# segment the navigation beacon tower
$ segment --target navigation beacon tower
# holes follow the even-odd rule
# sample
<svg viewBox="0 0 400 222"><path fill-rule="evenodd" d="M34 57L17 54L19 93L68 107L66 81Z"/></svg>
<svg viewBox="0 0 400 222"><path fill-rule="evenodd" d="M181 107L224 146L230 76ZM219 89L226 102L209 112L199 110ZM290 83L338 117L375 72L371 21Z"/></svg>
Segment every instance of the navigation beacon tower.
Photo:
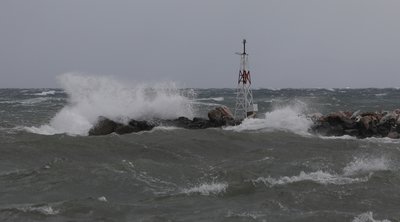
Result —
<svg viewBox="0 0 400 222"><path fill-rule="evenodd" d="M248 68L248 55L246 52L246 39L243 39L243 53L235 53L241 56L239 75L238 80L237 91L236 106L235 104L234 118L238 120L242 120L242 119L255 117L255 115L258 110L258 105L253 103L253 97L251 87L250 89L251 83L251 79L250 72Z"/></svg>

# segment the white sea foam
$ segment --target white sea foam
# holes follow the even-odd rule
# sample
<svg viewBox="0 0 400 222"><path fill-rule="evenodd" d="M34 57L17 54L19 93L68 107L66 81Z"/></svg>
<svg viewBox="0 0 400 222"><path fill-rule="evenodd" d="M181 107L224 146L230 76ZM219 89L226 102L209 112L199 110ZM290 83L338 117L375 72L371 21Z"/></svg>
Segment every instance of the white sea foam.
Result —
<svg viewBox="0 0 400 222"><path fill-rule="evenodd" d="M356 158L346 166L343 170L344 175L348 176L363 173L369 173L377 171L388 170L390 169L390 162L384 157L380 157L378 158Z"/></svg>
<svg viewBox="0 0 400 222"><path fill-rule="evenodd" d="M17 208L20 210L24 212L35 212L46 215L55 215L59 213L59 210L54 210L51 206L46 205L42 206L29 206Z"/></svg>
<svg viewBox="0 0 400 222"><path fill-rule="evenodd" d="M48 91L44 91L40 93L34 93L33 95L39 96L54 95L56 94L56 91L54 90L50 90Z"/></svg>
<svg viewBox="0 0 400 222"><path fill-rule="evenodd" d="M396 144L400 143L400 140L398 139L392 139L387 137L381 138L369 137L371 138L366 138L365 140L376 143L381 143L392 144Z"/></svg>
<svg viewBox="0 0 400 222"><path fill-rule="evenodd" d="M391 165L389 160L384 157L375 158L377 157L361 158L358 157L344 167L341 174L331 173L319 170L315 172L307 172L301 171L299 175L293 176L285 176L277 178L267 177L260 177L252 181L256 183L261 182L269 186L284 185L298 182L303 181L312 181L321 184L334 184L339 185L355 183L364 182L368 181L373 173L377 171L387 170L391 169Z"/></svg>
<svg viewBox="0 0 400 222"><path fill-rule="evenodd" d="M237 126L227 127L224 129L237 131L239 132L244 131L276 131L274 130L288 131L303 135L309 135L308 131L312 124L312 121L306 117L304 113L306 108L304 104L296 104L278 108L277 108L270 112L265 113L265 118L257 119L259 118L249 119L245 119L241 124Z"/></svg>
<svg viewBox="0 0 400 222"><path fill-rule="evenodd" d="M191 118L194 116L192 107L188 98L184 97L174 83L166 83L151 85L142 84L134 86L127 86L113 79L107 77L91 76L69 73L59 76L59 80L65 91L68 95L68 104L52 118L49 124L38 127L31 127L27 128L28 131L36 133L49 135L50 134L65 133L73 135L86 135L99 116L104 116L111 119L119 121L128 121L128 119L148 119L155 118L170 119L184 116Z"/></svg>
<svg viewBox="0 0 400 222"><path fill-rule="evenodd" d="M364 182L368 180L368 177L360 178L355 178L347 177L322 171L318 171L309 173L306 173L302 171L299 175L290 177L286 176L278 178L266 177L260 177L253 181L256 183L261 182L269 186L284 185L294 183L302 181L312 181L324 185L329 184L333 184L340 185L353 183L360 182Z"/></svg>
<svg viewBox="0 0 400 222"><path fill-rule="evenodd" d="M212 97L208 98L199 98L194 100L200 101L204 101L211 100L221 102L219 101L224 101L224 97Z"/></svg>
<svg viewBox="0 0 400 222"><path fill-rule="evenodd" d="M172 130L183 129L175 126L158 126L153 129L154 130L168 131Z"/></svg>
<svg viewBox="0 0 400 222"><path fill-rule="evenodd" d="M189 194L198 193L205 196L214 195L220 194L225 192L228 187L228 184L224 182L220 183L216 183L212 182L213 183L205 183L189 188L185 189L184 188L182 192L189 195Z"/></svg>
<svg viewBox="0 0 400 222"><path fill-rule="evenodd" d="M229 218L232 217L239 217L250 218L254 220L258 219L258 218L266 216L265 215L265 214L258 212L245 212L237 213L230 211L228 211L227 215L225 216Z"/></svg>
<svg viewBox="0 0 400 222"><path fill-rule="evenodd" d="M366 212L359 215L352 220L352 222L391 222L391 221L386 219L380 220L378 220L373 218L373 214L370 210L369 212Z"/></svg>
<svg viewBox="0 0 400 222"><path fill-rule="evenodd" d="M29 106L34 105L38 103L41 103L51 99L51 97L41 97L37 98L34 98L22 100L15 101L18 103L20 103L20 104Z"/></svg>
<svg viewBox="0 0 400 222"><path fill-rule="evenodd" d="M108 201L106 197L104 196L100 196L102 197L98 197L97 200L101 202L107 202Z"/></svg>
<svg viewBox="0 0 400 222"><path fill-rule="evenodd" d="M342 136L319 136L319 138L327 140L357 140L357 138L349 135L344 135Z"/></svg>

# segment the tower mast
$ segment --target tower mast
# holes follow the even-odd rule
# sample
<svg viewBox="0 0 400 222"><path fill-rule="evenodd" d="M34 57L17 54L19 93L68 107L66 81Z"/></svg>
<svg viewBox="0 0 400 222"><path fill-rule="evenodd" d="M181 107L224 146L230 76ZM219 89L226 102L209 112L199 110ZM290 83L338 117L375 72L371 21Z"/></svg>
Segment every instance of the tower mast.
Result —
<svg viewBox="0 0 400 222"><path fill-rule="evenodd" d="M240 120L250 117L254 117L258 108L257 104L253 104L253 97L251 87L250 89L251 83L251 79L250 72L248 66L248 55L246 52L246 39L243 39L243 53L236 53L241 56L239 75L238 79L237 92L236 102L234 116L235 119Z"/></svg>

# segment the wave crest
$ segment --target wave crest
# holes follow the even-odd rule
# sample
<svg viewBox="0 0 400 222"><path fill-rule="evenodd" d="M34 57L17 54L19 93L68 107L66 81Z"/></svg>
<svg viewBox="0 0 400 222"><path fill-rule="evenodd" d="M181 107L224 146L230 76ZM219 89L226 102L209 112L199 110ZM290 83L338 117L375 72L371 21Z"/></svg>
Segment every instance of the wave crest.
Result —
<svg viewBox="0 0 400 222"><path fill-rule="evenodd" d="M266 178L262 177L257 178L254 182L262 182L267 185L273 186L278 185L282 185L294 183L302 181L310 181L321 184L325 185L330 184L341 185L353 183L358 182L366 182L368 179L368 177L364 178L354 178L346 177L339 175L335 174L331 174L323 171L319 171L308 173L306 173L302 171L298 176L293 176L289 177L287 176L281 177L277 179L269 177Z"/></svg>
<svg viewBox="0 0 400 222"><path fill-rule="evenodd" d="M182 192L186 194L199 193L199 194L207 196L212 195L216 195L222 193L224 193L228 187L228 184L226 183L216 183L212 182L214 183L205 183L189 188L185 189L184 188Z"/></svg>

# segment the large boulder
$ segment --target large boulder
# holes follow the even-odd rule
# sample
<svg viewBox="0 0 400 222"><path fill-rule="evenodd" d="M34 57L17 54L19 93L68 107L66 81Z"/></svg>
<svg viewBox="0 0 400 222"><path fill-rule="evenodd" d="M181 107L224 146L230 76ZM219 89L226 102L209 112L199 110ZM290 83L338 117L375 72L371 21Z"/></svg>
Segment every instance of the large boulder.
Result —
<svg viewBox="0 0 400 222"><path fill-rule="evenodd" d="M148 131L153 129L157 124L155 122L149 121L140 121L132 120L129 122L129 126L133 127L135 130L135 132L144 131Z"/></svg>
<svg viewBox="0 0 400 222"><path fill-rule="evenodd" d="M153 129L153 128L157 125L149 121L144 121L130 120L128 124L127 125L121 124L116 127L115 132L118 134L126 134L136 132L145 131L149 131Z"/></svg>
<svg viewBox="0 0 400 222"><path fill-rule="evenodd" d="M216 127L217 126L213 126L210 122L210 121L206 119L200 118L195 117L189 124L187 128L192 129L203 129L212 127Z"/></svg>
<svg viewBox="0 0 400 222"><path fill-rule="evenodd" d="M120 124L116 127L115 132L116 133L121 135L122 134L126 134L136 132L137 132L141 131L136 128L129 125Z"/></svg>
<svg viewBox="0 0 400 222"><path fill-rule="evenodd" d="M118 125L119 124L105 117L101 116L100 116L95 126L92 127L89 131L89 135L106 135L111 133L114 132Z"/></svg>
<svg viewBox="0 0 400 222"><path fill-rule="evenodd" d="M208 117L210 121L210 122L215 123L218 125L226 125L227 122L235 120L234 119L232 112L231 112L228 107L224 106L219 106L221 107L216 107L216 108L208 112Z"/></svg>

